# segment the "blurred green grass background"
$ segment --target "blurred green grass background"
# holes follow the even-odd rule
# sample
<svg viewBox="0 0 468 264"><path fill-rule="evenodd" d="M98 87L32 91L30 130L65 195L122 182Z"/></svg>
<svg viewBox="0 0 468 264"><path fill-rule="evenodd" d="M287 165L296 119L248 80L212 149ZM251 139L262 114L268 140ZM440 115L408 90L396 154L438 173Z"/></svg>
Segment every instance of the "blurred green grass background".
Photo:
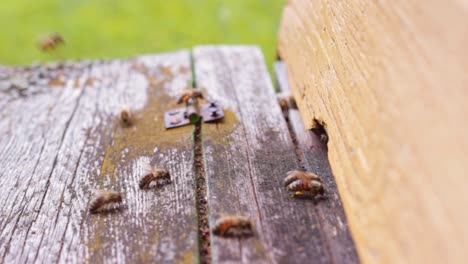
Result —
<svg viewBox="0 0 468 264"><path fill-rule="evenodd" d="M2 0L0 4L0 64L29 64L36 61L43 61L86 58L123 58L148 53L155 53L193 47L199 44L253 44L261 46L270 68L275 56L277 30L284 0L143 0ZM37 46L37 41L49 32L57 32L64 37L67 44L49 53L41 52Z"/></svg>

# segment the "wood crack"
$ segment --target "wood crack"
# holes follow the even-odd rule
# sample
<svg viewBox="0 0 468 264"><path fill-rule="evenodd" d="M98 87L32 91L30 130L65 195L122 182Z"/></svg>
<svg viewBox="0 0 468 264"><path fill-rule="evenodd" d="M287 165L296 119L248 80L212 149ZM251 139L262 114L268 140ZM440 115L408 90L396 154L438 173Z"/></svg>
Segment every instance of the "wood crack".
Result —
<svg viewBox="0 0 468 264"><path fill-rule="evenodd" d="M246 152L246 156L248 164L249 172L249 177L250 183L252 187L252 190L257 209L261 208L260 207L252 175L252 166L250 154L248 150ZM241 111L241 103L239 99L236 90L237 89L233 89L234 93L234 99L236 102L239 109L240 120L244 120L243 113L243 111ZM261 210L257 210L262 230L264 229L263 224L262 215L260 211ZM226 65L229 65L222 53L221 55L218 50L220 60ZM247 131L244 122L241 122L241 125L244 135L247 135ZM231 84L231 87L235 87L235 84L231 75L229 75L229 80ZM247 145L250 145L249 141L247 136L245 138Z"/></svg>
<svg viewBox="0 0 468 264"><path fill-rule="evenodd" d="M206 198L207 194L206 187L206 177L205 172L203 151L201 129L202 123L195 124L194 137L194 168L196 204L198 219L198 236L199 258L200 263L211 263L210 248L210 225L208 219L208 211L209 213L208 203Z"/></svg>
<svg viewBox="0 0 468 264"><path fill-rule="evenodd" d="M199 263L205 264L206 263L211 263L210 234L210 224L208 219L209 207L207 199L207 188L206 183L207 181L205 171L204 154L202 136L202 122L195 124L195 128L193 133L194 173L196 209L198 218L198 239L199 259ZM191 53L192 81L192 86L197 87L194 65L194 60Z"/></svg>
<svg viewBox="0 0 468 264"><path fill-rule="evenodd" d="M38 211L35 218L31 223L31 226L37 219L39 215L43 205L49 189L50 181L57 164L60 151L62 148L63 143L71 122L76 113L81 99L84 93L84 89L82 89L79 96L78 95L77 101L70 117L67 121L65 125L64 131L63 131L59 147L58 148L56 156L55 156L51 171L48 177L45 188L44 194L41 201ZM38 256L39 250L38 250L35 255L34 261L32 262L36 262ZM44 236L42 234L41 239L38 248L40 248L42 243L43 239ZM27 232L26 236L29 234Z"/></svg>

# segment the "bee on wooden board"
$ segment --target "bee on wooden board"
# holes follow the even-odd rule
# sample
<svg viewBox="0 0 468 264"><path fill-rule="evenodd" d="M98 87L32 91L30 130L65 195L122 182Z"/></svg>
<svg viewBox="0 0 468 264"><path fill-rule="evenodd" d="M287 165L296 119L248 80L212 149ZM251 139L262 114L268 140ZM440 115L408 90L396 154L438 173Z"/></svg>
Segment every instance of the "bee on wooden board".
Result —
<svg viewBox="0 0 468 264"><path fill-rule="evenodd" d="M247 217L241 216L225 216L218 219L215 223L212 229L214 234L218 236L225 237L248 237L253 235L252 223Z"/></svg>
<svg viewBox="0 0 468 264"><path fill-rule="evenodd" d="M186 89L180 94L177 100L177 104L180 104L184 103L187 105L194 101L198 100L199 99L204 99L204 97L202 91L199 89Z"/></svg>
<svg viewBox="0 0 468 264"><path fill-rule="evenodd" d="M144 166L144 176L140 179L139 184L140 189L148 189L153 182L157 185L168 183L172 182L171 181L170 175L168 171L164 169L155 167L150 165L149 163L145 163Z"/></svg>
<svg viewBox="0 0 468 264"><path fill-rule="evenodd" d="M286 93L278 93L277 96L278 102L282 110L285 111L291 109L297 109L297 107L295 99L292 94Z"/></svg>
<svg viewBox="0 0 468 264"><path fill-rule="evenodd" d="M119 117L119 119L122 125L126 127L128 127L132 126L135 120L134 121L134 116L132 112L128 107L124 107L120 112Z"/></svg>
<svg viewBox="0 0 468 264"><path fill-rule="evenodd" d="M312 120L314 124L314 128L312 128L312 132L319 137L320 141L326 144L328 143L329 139L328 135L326 131L324 122L317 119Z"/></svg>
<svg viewBox="0 0 468 264"><path fill-rule="evenodd" d="M110 209L110 205L114 204L118 204L122 203L123 200L122 195L120 192L110 191L98 191L92 201L91 201L89 209L92 214L97 213L101 211L103 211L107 209Z"/></svg>
<svg viewBox="0 0 468 264"><path fill-rule="evenodd" d="M41 50L41 51L45 52L53 50L60 44L64 44L65 42L63 37L57 33L52 33L50 34L39 41L38 45Z"/></svg>
<svg viewBox="0 0 468 264"><path fill-rule="evenodd" d="M294 197L306 197L308 196L313 198L319 194L323 195L325 191L320 177L313 173L295 170L287 172L287 176L284 181L284 184L288 191L294 192Z"/></svg>

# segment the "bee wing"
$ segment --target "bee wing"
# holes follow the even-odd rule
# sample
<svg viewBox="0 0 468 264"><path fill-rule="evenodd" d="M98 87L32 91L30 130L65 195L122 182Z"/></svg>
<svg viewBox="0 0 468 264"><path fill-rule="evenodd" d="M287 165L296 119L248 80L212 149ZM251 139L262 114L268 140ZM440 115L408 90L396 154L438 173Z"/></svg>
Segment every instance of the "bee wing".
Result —
<svg viewBox="0 0 468 264"><path fill-rule="evenodd" d="M142 168L144 175L146 175L152 172L153 170L152 166L151 165L148 161L144 162L143 161Z"/></svg>
<svg viewBox="0 0 468 264"><path fill-rule="evenodd" d="M306 188L306 184L303 180L299 179L292 182L292 183L287 186L288 191L302 191Z"/></svg>
<svg viewBox="0 0 468 264"><path fill-rule="evenodd" d="M306 176L312 180L320 180L320 177L314 173L310 172L309 172L305 174L308 175Z"/></svg>
<svg viewBox="0 0 468 264"><path fill-rule="evenodd" d="M92 189L91 192L94 196L98 196L104 193L105 193L105 191L98 189Z"/></svg>
<svg viewBox="0 0 468 264"><path fill-rule="evenodd" d="M297 179L297 175L290 173L288 173L286 178L284 180L284 186L287 186L288 185Z"/></svg>
<svg viewBox="0 0 468 264"><path fill-rule="evenodd" d="M313 179L310 183L310 185L314 187L315 188L322 188L323 186L321 182L314 180Z"/></svg>
<svg viewBox="0 0 468 264"><path fill-rule="evenodd" d="M298 173L302 173L302 171L296 170L290 170L292 171L288 171L287 174L288 175L297 174Z"/></svg>

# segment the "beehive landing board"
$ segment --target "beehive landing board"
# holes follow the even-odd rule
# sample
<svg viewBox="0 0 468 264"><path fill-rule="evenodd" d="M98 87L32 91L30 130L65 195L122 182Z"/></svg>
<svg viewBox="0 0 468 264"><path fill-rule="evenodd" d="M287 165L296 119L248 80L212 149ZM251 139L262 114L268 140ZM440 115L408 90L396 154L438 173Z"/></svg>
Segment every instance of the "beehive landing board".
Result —
<svg viewBox="0 0 468 264"><path fill-rule="evenodd" d="M211 235L212 258L215 263L223 262L266 263L332 263L336 261L343 263L357 263L357 259L348 232L345 240L336 239L337 233L327 234L325 232L347 232L343 211L339 211L338 217L342 217L343 225L339 225L335 215L324 217L323 213L336 214L334 210L318 209L314 201L293 199L283 186L283 180L287 172L301 167L289 130L276 99L273 86L268 74L261 51L254 47L240 47L207 46L195 48L193 52L197 88L206 89L207 93L225 107L226 116L222 124L203 124L202 131L204 150L205 171L207 179L207 195L210 212L209 219L211 225L220 217L226 215L241 215L249 217L254 224L255 237L247 239L226 239ZM326 200L338 198L335 185L331 185ZM352 252L343 257L342 249L348 249ZM322 158L323 166L328 169L327 160ZM333 203L327 202L327 207Z"/></svg>
<svg viewBox="0 0 468 264"><path fill-rule="evenodd" d="M326 178L328 201L293 200L281 184L287 170L300 168L304 163L296 153L298 148L280 111L262 54L258 48L246 46L195 47L192 55L187 51L137 57L132 59L54 63L18 68L0 67L0 207L0 262L14 263L51 262L142 263L192 263L198 261L260 263L299 262L329 263L338 262L357 263L344 217L325 157L310 162L317 165ZM201 124L201 130L192 125L169 130L164 129L163 111L179 107L174 102L179 92L187 87L192 77L192 63L197 85L204 90L208 98L219 100L225 111L224 121L216 124ZM251 217L256 235L248 239L225 238L200 236L218 217L229 214L240 214ZM89 214L88 208L94 189L121 191L125 199L120 209L101 214ZM173 183L155 189L143 191L138 188L138 181L143 175L144 164L149 163L169 169ZM136 117L132 127L123 127L117 119L122 107L129 107ZM199 177L207 177L207 211L201 212L197 202L204 199L197 185ZM200 226L206 216L208 226Z"/></svg>

